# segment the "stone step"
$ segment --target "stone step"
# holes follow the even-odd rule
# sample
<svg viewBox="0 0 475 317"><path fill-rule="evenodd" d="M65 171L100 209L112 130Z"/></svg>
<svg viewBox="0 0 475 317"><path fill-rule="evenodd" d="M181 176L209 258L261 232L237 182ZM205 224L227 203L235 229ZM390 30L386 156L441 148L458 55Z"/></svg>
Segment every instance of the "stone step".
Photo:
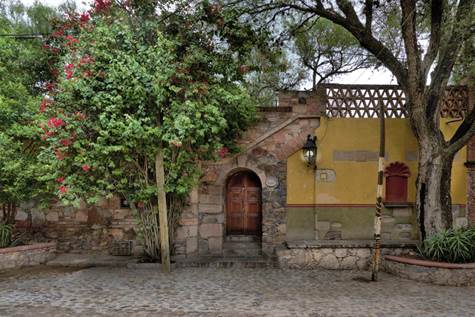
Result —
<svg viewBox="0 0 475 317"><path fill-rule="evenodd" d="M228 235L225 237L225 241L228 242L258 242L260 241L260 237L256 236L246 235Z"/></svg>
<svg viewBox="0 0 475 317"><path fill-rule="evenodd" d="M178 268L195 267L232 268L278 268L278 263L272 259L266 259L259 256L253 257L202 257L194 259L188 259L178 260L172 265Z"/></svg>
<svg viewBox="0 0 475 317"><path fill-rule="evenodd" d="M252 242L226 241L223 245L223 255L228 257L231 256L258 256L262 255L262 250L260 242Z"/></svg>

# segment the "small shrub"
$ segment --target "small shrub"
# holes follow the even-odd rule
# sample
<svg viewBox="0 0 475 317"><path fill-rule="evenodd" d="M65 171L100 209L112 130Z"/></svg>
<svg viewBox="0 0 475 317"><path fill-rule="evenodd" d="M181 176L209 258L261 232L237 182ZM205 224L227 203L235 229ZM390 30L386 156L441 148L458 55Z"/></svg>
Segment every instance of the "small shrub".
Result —
<svg viewBox="0 0 475 317"><path fill-rule="evenodd" d="M0 248L5 248L10 246L12 242L12 239L13 225L9 224L0 223Z"/></svg>
<svg viewBox="0 0 475 317"><path fill-rule="evenodd" d="M432 236L425 240L420 250L422 255L427 258L438 261L454 263L463 263L475 261L475 227L469 228L452 229L446 230Z"/></svg>

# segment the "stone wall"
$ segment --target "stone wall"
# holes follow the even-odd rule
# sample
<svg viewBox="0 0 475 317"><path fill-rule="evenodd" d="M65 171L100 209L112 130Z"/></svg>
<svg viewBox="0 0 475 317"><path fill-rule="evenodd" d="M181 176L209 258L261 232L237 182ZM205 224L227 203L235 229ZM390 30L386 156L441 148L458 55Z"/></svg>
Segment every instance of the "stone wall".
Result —
<svg viewBox="0 0 475 317"><path fill-rule="evenodd" d="M344 241L334 242L314 241L289 243L286 247L281 248L276 251L278 263L280 268L301 269L315 269L319 268L332 269L342 269L367 270L371 262L372 250L372 243L369 241ZM382 255L397 255L406 254L413 251L415 247L411 244L391 243L382 243Z"/></svg>
<svg viewBox="0 0 475 317"><path fill-rule="evenodd" d="M261 114L258 123L253 127L245 132L238 142L242 150L239 154L231 155L216 162L203 162L202 168L204 172L199 184L190 196L190 206L183 212L177 232L175 244L176 256L181 257L190 257L198 255L222 255L225 236L225 191L227 179L235 172L246 170L254 172L260 179L262 186L262 251L267 254L272 254L275 247L282 244L285 240L287 215L286 208L287 178L287 158L292 154L301 149L308 134L313 134L319 122L319 106L318 93L312 92L280 92L279 97L279 108L267 108Z"/></svg>
<svg viewBox="0 0 475 317"><path fill-rule="evenodd" d="M94 206L87 206L83 204L78 208L61 206L60 204L54 204L46 209L39 209L32 203L25 204L21 205L16 217L17 225L17 229L23 232L25 237L31 241L47 241L54 240L58 243L57 247L59 251L65 252L96 251L102 251L107 254L113 240L136 240L135 220L130 209L120 207L120 201L117 197L112 199L104 199ZM140 247L136 241L135 245L140 249Z"/></svg>
<svg viewBox="0 0 475 317"><path fill-rule="evenodd" d="M32 266L43 264L55 257L56 243L52 242L53 243L41 243L29 245L7 248L0 249L0 271L8 269L15 269L23 267Z"/></svg>
<svg viewBox="0 0 475 317"><path fill-rule="evenodd" d="M475 285L475 263L458 265L467 267L463 268L453 268L433 267L402 263L387 259L384 259L382 263L382 269L387 272L403 278L439 285L460 286L471 286Z"/></svg>

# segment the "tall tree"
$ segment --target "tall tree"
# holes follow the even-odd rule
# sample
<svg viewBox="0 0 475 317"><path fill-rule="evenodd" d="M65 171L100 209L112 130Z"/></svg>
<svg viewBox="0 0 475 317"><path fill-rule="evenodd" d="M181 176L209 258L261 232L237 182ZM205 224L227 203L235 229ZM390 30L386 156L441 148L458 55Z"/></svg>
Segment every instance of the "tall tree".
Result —
<svg viewBox="0 0 475 317"><path fill-rule="evenodd" d="M8 223L14 223L16 206L21 202L37 198L42 192L43 184L39 179L37 153L40 140L37 133L39 129L35 123L39 100L44 92L44 82L51 78L47 62L48 54L42 50L42 42L40 38L25 35L44 33L52 29L48 19L56 16L56 12L51 8L38 4L27 7L18 2L3 2L0 7L0 59L0 203L3 207L0 221Z"/></svg>
<svg viewBox="0 0 475 317"><path fill-rule="evenodd" d="M237 46L244 43L237 31L246 32L237 25L228 26L228 18L219 6L213 6L206 3L190 8L185 1L97 1L90 11L79 14L71 12L67 22L59 26L47 45L49 50L62 53L57 65L59 74L55 88L52 92L53 100L42 110L44 115L43 133L46 142L40 157L50 171L44 177L64 203L78 203L82 198L93 204L101 197L118 194L126 198L141 218L140 231L149 238L146 247L149 255L156 258L161 254L164 269L169 270L167 217L174 217L181 210L173 207L174 201L184 199L200 175L198 161L216 158L219 149L231 142L253 119L256 110L241 83L244 76L239 70L246 51Z"/></svg>
<svg viewBox="0 0 475 317"><path fill-rule="evenodd" d="M298 57L297 59L308 72L312 84L312 88L316 89L317 85L339 76L353 72L359 69L369 68L375 65L370 56L365 50L361 48L356 40L348 31L326 19L317 17L301 23L295 22L287 26L290 28L293 42L292 46Z"/></svg>
<svg viewBox="0 0 475 317"><path fill-rule="evenodd" d="M406 97L406 106L412 129L417 140L419 153L416 202L416 208L421 228L421 238L452 226L451 198L450 193L452 163L455 155L470 139L475 133L475 107L466 115L464 120L450 140L445 140L439 127L441 102L455 64L462 53L461 49L466 42L474 37L474 14L475 0L439 0L425 1L403 0L398 1L369 0L361 1L339 0L326 1L322 0L262 0L258 1L246 0L234 5L247 8L252 17L260 16L266 21L280 14L291 14L300 15L310 18L318 16L325 18L349 31L359 43L395 76Z"/></svg>

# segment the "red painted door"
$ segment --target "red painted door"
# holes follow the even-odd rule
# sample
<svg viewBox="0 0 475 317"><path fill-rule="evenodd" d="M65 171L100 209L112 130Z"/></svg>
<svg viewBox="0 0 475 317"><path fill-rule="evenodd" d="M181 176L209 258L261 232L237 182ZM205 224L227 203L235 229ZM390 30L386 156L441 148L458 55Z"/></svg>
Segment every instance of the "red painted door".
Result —
<svg viewBox="0 0 475 317"><path fill-rule="evenodd" d="M261 206L261 186L257 175L251 172L238 172L229 179L227 187L226 216L226 230L227 234L254 235L259 235L261 232L261 223L262 219Z"/></svg>

